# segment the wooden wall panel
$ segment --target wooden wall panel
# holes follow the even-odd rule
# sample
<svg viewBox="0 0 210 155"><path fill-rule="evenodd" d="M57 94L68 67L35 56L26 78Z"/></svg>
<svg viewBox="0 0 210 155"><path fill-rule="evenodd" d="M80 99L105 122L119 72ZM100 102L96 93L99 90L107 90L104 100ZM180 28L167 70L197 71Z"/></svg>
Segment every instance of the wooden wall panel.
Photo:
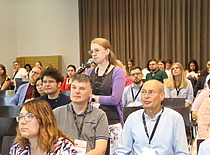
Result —
<svg viewBox="0 0 210 155"><path fill-rule="evenodd" d="M61 63L62 56L60 55L55 55L51 56L30 56L22 57L18 57L15 59L21 63L21 67L25 67L23 66L28 63L29 64L33 67L35 66L35 62L40 61L42 62L43 67L48 65L51 64L54 68L58 69L61 74L62 74L62 61Z"/></svg>

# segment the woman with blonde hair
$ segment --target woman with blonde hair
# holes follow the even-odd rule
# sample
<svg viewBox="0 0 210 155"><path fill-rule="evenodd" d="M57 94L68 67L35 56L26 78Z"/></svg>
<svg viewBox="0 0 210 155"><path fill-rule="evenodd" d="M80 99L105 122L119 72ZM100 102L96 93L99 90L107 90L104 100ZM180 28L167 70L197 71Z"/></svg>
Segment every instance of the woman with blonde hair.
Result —
<svg viewBox="0 0 210 155"><path fill-rule="evenodd" d="M165 97L168 98L185 98L185 105L186 107L190 107L193 101L193 89L191 81L186 78L183 67L179 62L174 62L171 69L171 73L167 80L166 78L165 82Z"/></svg>
<svg viewBox="0 0 210 155"><path fill-rule="evenodd" d="M17 129L17 135L11 148L9 155L18 155L22 154L33 155L51 155L49 154L58 155L63 154L67 155L71 155L76 154L77 151L74 148L73 142L68 136L64 135L62 131L58 128L55 117L52 110L50 106L46 101L38 99L34 99L25 103L23 103L21 107L19 116L16 117L17 122L19 123Z"/></svg>
<svg viewBox="0 0 210 155"><path fill-rule="evenodd" d="M118 137L122 129L123 121L123 116L122 95L125 84L125 74L124 70L120 67L118 65L114 54L112 50L111 49L111 45L109 41L103 38L97 38L91 41L91 49L90 53L94 61L97 65L97 67L91 68L87 70L87 74L92 78L93 82L93 100L98 104L96 105L100 105L99 108L103 110L106 114L108 119L110 135L111 135L110 142L110 154L113 154L114 150L115 149L117 145Z"/></svg>

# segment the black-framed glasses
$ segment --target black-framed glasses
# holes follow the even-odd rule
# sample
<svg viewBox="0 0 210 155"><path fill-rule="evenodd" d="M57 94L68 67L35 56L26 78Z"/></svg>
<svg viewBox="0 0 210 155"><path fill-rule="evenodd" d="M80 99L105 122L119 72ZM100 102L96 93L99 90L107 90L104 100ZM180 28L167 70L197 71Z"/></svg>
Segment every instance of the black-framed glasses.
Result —
<svg viewBox="0 0 210 155"><path fill-rule="evenodd" d="M24 118L26 122L30 122L35 116L35 115L31 113L27 113L24 117L23 115L16 116L16 121L19 122Z"/></svg>
<svg viewBox="0 0 210 155"><path fill-rule="evenodd" d="M134 76L136 76L137 74L137 76L143 73L134 73L129 75Z"/></svg>

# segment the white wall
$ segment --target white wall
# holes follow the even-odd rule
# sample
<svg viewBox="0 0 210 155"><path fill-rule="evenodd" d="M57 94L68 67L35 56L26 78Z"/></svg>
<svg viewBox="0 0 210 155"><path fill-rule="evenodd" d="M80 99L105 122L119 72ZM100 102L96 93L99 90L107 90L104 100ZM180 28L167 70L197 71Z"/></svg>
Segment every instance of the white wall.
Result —
<svg viewBox="0 0 210 155"><path fill-rule="evenodd" d="M7 70L7 74L10 74L13 68L12 63L15 59L17 55L17 47L16 28L15 9L15 1L13 0L0 0L0 64L6 65L5 66Z"/></svg>
<svg viewBox="0 0 210 155"><path fill-rule="evenodd" d="M13 41L15 52L13 52L13 56L12 60L18 56L24 56L57 55L62 55L62 61L63 75L67 74L66 73L65 69L68 64L74 64L78 67L80 63L79 54L79 25L78 4L77 0L13 0L15 1L9 0L12 6L13 3L13 12L15 11L15 15L13 13L13 17L8 25L11 23L17 27L12 28L17 30L13 32L13 36L17 36L17 41ZM11 8L10 3L6 7ZM14 1L15 3L15 9L14 7ZM0 52L2 49L0 46ZM1 8L3 6L0 4Z"/></svg>

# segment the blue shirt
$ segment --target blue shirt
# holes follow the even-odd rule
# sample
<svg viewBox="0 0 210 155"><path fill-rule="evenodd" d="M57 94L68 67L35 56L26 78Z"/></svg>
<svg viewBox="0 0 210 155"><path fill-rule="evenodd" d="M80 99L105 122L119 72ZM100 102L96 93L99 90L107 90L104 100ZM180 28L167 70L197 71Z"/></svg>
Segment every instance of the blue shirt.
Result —
<svg viewBox="0 0 210 155"><path fill-rule="evenodd" d="M210 138L207 139L200 144L199 149L198 155L210 155Z"/></svg>
<svg viewBox="0 0 210 155"><path fill-rule="evenodd" d="M134 106L142 106L141 93L139 91L141 89L143 84L142 84L137 88L134 87L134 84L132 84L130 85L125 87L124 90L122 97L123 106L129 106L130 103L130 105L132 104ZM133 92L133 96L132 95L132 90ZM136 98L135 100L134 101L135 96ZM136 96L138 94L137 98ZM139 92L139 94L137 93ZM134 96L134 99L133 97Z"/></svg>
<svg viewBox="0 0 210 155"><path fill-rule="evenodd" d="M164 108L164 110L161 116L155 132L150 145L149 140L146 134L145 129L143 124L142 115L144 111L143 109L137 111L129 115L125 123L119 142L118 147L115 151L115 155L126 155L133 151L134 155L142 155L142 149L146 147L154 149L159 155L189 155L186 135L184 122L182 116L177 112L173 110L168 108ZM162 111L160 111L153 119L149 118L145 113L145 118L149 136L150 136L155 124L158 117Z"/></svg>

